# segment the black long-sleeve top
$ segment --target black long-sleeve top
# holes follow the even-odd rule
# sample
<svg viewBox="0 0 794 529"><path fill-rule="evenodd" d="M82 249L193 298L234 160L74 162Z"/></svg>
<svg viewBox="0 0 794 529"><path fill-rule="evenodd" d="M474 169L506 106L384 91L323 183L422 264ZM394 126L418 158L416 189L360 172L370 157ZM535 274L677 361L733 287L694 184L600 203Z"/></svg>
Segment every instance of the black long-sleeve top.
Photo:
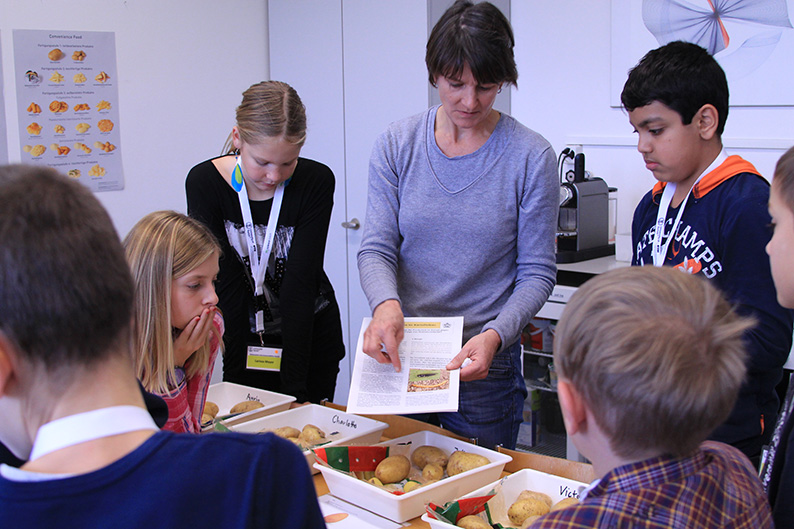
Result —
<svg viewBox="0 0 794 529"><path fill-rule="evenodd" d="M265 311L265 345L283 348L280 381L280 387L261 387L268 390L291 394L301 401L306 400L306 381L309 365L315 312L320 311L334 292L323 267L325 248L332 207L335 182L333 172L325 165L309 159L299 158L294 174L286 185L274 243L268 263L265 284L269 304ZM248 248L243 230L243 219L237 194L219 172L210 159L191 168L186 180L188 214L205 223L219 240L223 252L216 289L226 325L224 364L224 377L245 371L247 346L260 344L259 336L251 331L250 317L253 313L254 293L248 263ZM261 250L273 200L249 201L258 244Z"/></svg>

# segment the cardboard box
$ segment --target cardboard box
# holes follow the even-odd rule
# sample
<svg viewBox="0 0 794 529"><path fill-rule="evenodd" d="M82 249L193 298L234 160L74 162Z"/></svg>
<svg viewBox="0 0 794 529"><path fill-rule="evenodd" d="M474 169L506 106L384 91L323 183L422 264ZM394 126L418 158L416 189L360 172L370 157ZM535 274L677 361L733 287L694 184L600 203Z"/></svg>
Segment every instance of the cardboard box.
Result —
<svg viewBox="0 0 794 529"><path fill-rule="evenodd" d="M387 445L391 446L406 445L406 454L410 459L410 454L417 448L424 445L435 446L442 449L449 455L456 450L460 450L484 456L491 462L486 465L451 477L447 477L408 493L396 495L349 475L318 463L313 464L322 473L331 494L391 520L402 522L418 517L425 511L425 503L432 502L442 504L498 479L506 463L512 460L510 456L449 437L431 432L423 431L379 443L378 446Z"/></svg>
<svg viewBox="0 0 794 529"><path fill-rule="evenodd" d="M514 527L507 516L507 510L523 490L530 490L547 494L555 504L566 497L579 497L580 491L588 485L580 482L530 469L523 469L494 482L486 485L472 492L456 498L456 500L487 495L491 491L496 489L497 495L487 502L494 523L501 523L506 527ZM455 526L445 521L436 519L426 512L420 517L434 529L450 529Z"/></svg>
<svg viewBox="0 0 794 529"><path fill-rule="evenodd" d="M235 432L257 433L263 430L273 430L280 427L288 426L301 430L308 424L316 426L325 432L327 441L317 447L324 446L347 445L371 445L379 442L383 432L389 425L383 422L347 413L328 407L310 404L232 426L229 429ZM312 466L315 461L315 456L313 450L309 449L305 452L307 462L314 475L319 471Z"/></svg>
<svg viewBox="0 0 794 529"><path fill-rule="evenodd" d="M615 240L615 257L616 261L627 262L631 262L633 253L632 244L631 233L617 233Z"/></svg>
<svg viewBox="0 0 794 529"><path fill-rule="evenodd" d="M295 401L295 397L241 385L229 382L222 382L209 386L206 400L213 402L218 405L219 411L216 418L222 418L230 413L230 409L235 405L244 401L255 401L261 403L265 406L223 420L224 424L229 427L250 420L287 410L291 403Z"/></svg>

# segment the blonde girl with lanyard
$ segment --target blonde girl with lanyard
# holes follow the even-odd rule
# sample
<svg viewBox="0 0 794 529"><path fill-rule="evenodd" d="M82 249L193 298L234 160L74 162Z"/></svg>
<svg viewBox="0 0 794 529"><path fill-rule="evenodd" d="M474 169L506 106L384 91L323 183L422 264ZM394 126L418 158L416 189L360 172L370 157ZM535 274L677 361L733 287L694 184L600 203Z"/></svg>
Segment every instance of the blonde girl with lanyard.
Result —
<svg viewBox="0 0 794 529"><path fill-rule="evenodd" d="M223 310L227 326L225 338L224 380L292 395L300 402L333 399L339 362L344 355L340 315L332 287L323 269L325 246L333 203L334 175L326 165L299 156L306 138L306 118L305 109L296 91L285 82L265 81L252 86L244 92L225 150L228 154L199 163L189 172L186 182L188 213L208 226L221 243L222 253L218 283L219 307Z"/></svg>
<svg viewBox="0 0 794 529"><path fill-rule="evenodd" d="M213 285L217 277L220 248L213 234L200 222L173 211L158 211L143 217L132 229L124 240L125 251L135 282L135 322L133 342L136 373L145 389L162 397L168 406L168 419L163 429L178 432L199 433L208 389L216 357L221 349L224 322L216 306L218 299Z"/></svg>

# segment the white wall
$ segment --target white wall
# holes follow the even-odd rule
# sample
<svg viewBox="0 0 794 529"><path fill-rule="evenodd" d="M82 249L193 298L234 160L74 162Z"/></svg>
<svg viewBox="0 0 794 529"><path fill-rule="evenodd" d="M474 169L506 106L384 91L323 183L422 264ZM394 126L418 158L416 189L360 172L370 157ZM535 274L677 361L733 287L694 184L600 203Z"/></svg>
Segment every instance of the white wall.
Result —
<svg viewBox="0 0 794 529"><path fill-rule="evenodd" d="M516 59L519 71L519 89L512 94L512 114L523 123L544 135L558 153L569 143L583 144L588 169L619 189L618 232L630 232L631 214L640 198L654 183L653 176L644 168L627 116L622 110L610 107L611 5L610 0L512 0L511 19L516 38ZM740 154L753 163L766 178L771 179L775 162L788 146L794 145L794 107L731 107L723 139L731 154ZM794 30L786 30L784 38L794 38ZM791 70L779 73L794 81Z"/></svg>
<svg viewBox="0 0 794 529"><path fill-rule="evenodd" d="M35 0L4 0L0 5L0 42L10 162L20 162L14 77L12 29L63 29L116 32L125 190L96 194L110 212L119 233L123 236L142 215L158 209L185 210L184 177L193 164L218 154L234 120L233 112L245 87L269 77L268 0ZM621 110L610 107L611 5L610 0L511 0L511 18L516 37L516 58L519 70L519 89L513 92L511 114L549 139L558 154L568 143L584 143L588 169L619 189L618 231L629 231L632 210L643 193L653 184L653 178L643 167L627 117ZM752 161L768 178L784 147L794 144L794 108L733 108L723 137L728 148ZM323 130L320 117L336 111L322 101L339 95L326 93L328 77L317 77L316 84L300 89L311 102L309 109L310 136L306 155L328 145L321 138L328 133L341 152L319 159L333 165L339 183L332 230L345 218L359 215L354 209L345 210L344 171L361 172L349 166L355 152L368 153L375 138L359 138L341 147L338 129ZM285 27L285 37L307 42L308 46L283 46L278 59L284 62L305 60L305 48L340 45L324 41L324 34L306 30L306 24L294 24L295 31ZM394 64L395 53L385 54L359 88L403 65ZM378 96L404 102L406 86L394 83L390 93ZM339 252L328 251L325 267L347 268ZM424 47L425 26L401 37ZM344 297L361 298L357 281L352 281ZM345 103L359 106L363 98L356 98ZM344 280L335 280L336 289L343 289ZM395 5L381 4L386 11Z"/></svg>
<svg viewBox="0 0 794 529"><path fill-rule="evenodd" d="M4 0L0 5L0 33L10 162L20 161L11 29L64 29L116 32L125 190L96 194L109 210L122 237L141 216L153 210L167 208L185 211L183 181L189 167L218 153L233 123L233 112L245 87L268 77L267 2L259 0L168 0L73 0L67 3L55 0ZM618 231L628 231L634 205L653 182L634 147L635 140L624 111L610 107L611 2L607 0L512 0L511 17L516 36L516 57L519 69L519 89L513 92L512 114L548 138L558 153L567 143L584 143L588 169L620 189ZM727 147L751 160L768 178L783 148L794 143L791 127L794 108L732 107L724 136ZM312 32L301 32L301 39L312 39ZM400 87L394 87L395 97L400 97ZM344 205L336 203L340 214Z"/></svg>
<svg viewBox="0 0 794 529"><path fill-rule="evenodd" d="M149 212L160 209L186 210L184 180L188 170L195 164L218 154L234 122L234 110L247 86L268 78L267 2L259 0L104 0L4 0L0 5L0 31L6 116L9 130L9 161L20 162L14 77L12 29L115 31L119 81L121 141L125 179L125 190L95 194L109 210L119 234L123 237L139 218Z"/></svg>
<svg viewBox="0 0 794 529"><path fill-rule="evenodd" d="M355 270L355 251L361 235L353 232L339 233L340 220L356 217L364 221L366 166L375 137L391 121L425 109L424 92L427 88L423 59L427 28L421 27L430 0L375 2L368 0L270 0L272 67L273 76L294 84L307 102L310 131L305 153L331 165L337 177L337 193L325 264L341 302L349 355L354 347L361 315L368 313ZM655 183L652 176L644 167L625 113L610 106L611 0L512 0L510 11L515 34L520 89L513 91L511 114L549 139L558 153L569 143L583 143L588 169L619 189L618 231L629 232L632 212L640 197ZM794 109L733 109L725 133L726 145L753 162L767 176L784 148L794 142L785 124ZM301 39L294 43L287 40L295 25L302 25ZM349 253L346 263L339 250L346 236ZM341 376L339 396L345 381ZM774 149L758 148L772 144Z"/></svg>

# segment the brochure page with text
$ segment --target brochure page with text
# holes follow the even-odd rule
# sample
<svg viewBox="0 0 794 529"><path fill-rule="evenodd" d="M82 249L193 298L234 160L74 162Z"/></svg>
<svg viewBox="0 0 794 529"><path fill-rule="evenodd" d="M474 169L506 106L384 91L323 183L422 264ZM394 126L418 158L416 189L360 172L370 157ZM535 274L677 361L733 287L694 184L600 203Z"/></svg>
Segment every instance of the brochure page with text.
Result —
<svg viewBox="0 0 794 529"><path fill-rule="evenodd" d="M402 368L400 372L396 372L392 364L381 364L363 352L363 335L372 318L364 318L358 339L347 409L351 413L384 414L402 414L458 411L459 380L460 370L448 371L445 368L452 358L460 352L462 345L463 317L406 317L403 340L398 352Z"/></svg>

